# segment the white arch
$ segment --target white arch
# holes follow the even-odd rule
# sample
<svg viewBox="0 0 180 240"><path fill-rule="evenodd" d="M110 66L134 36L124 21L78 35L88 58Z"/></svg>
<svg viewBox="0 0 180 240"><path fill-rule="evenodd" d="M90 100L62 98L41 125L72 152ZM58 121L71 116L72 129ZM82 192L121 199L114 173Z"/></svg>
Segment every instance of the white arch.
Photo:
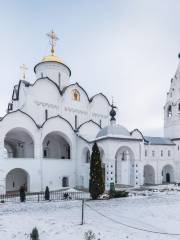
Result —
<svg viewBox="0 0 180 240"><path fill-rule="evenodd" d="M24 187L26 191L29 191L30 181L30 177L27 171L22 168L14 168L9 171L6 176L6 192L8 192L19 191L20 187Z"/></svg>
<svg viewBox="0 0 180 240"><path fill-rule="evenodd" d="M144 184L155 184L155 171L153 166L148 164L144 166Z"/></svg>
<svg viewBox="0 0 180 240"><path fill-rule="evenodd" d="M44 137L43 142L43 156L46 158L66 159L70 159L71 157L71 143L67 135L59 131L54 131L50 132Z"/></svg>
<svg viewBox="0 0 180 240"><path fill-rule="evenodd" d="M4 140L5 136L6 138L7 133L16 128L22 129L28 133L35 142L35 137L37 130L37 126L33 120L26 114L18 110L18 111L13 112L8 114L3 118L1 124L2 122L2 129L0 137L1 140Z"/></svg>
<svg viewBox="0 0 180 240"><path fill-rule="evenodd" d="M166 165L162 168L162 183L170 183L174 182L174 169L172 165L168 164Z"/></svg>
<svg viewBox="0 0 180 240"><path fill-rule="evenodd" d="M6 148L7 152L7 156L11 158L34 158L34 137L30 131L23 127L17 127L10 129L6 134L4 140L4 147Z"/></svg>
<svg viewBox="0 0 180 240"><path fill-rule="evenodd" d="M132 150L127 146L122 146L116 151L115 158L115 181L117 184L130 185L134 186L135 184L134 164L134 154Z"/></svg>

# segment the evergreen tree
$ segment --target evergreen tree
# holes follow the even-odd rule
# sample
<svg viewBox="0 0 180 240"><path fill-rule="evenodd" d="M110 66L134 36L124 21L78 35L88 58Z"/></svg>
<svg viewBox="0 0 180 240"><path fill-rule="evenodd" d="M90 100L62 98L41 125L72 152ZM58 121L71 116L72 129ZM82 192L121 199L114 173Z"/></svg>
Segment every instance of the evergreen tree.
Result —
<svg viewBox="0 0 180 240"><path fill-rule="evenodd" d="M92 152L90 166L90 176L89 191L93 200L97 199L104 191L104 184L102 168L101 161L100 152L97 143L95 142L92 148Z"/></svg>
<svg viewBox="0 0 180 240"><path fill-rule="evenodd" d="M32 233L30 235L31 239L34 240L39 240L39 234L37 228L35 228L37 227L33 228Z"/></svg>
<svg viewBox="0 0 180 240"><path fill-rule="evenodd" d="M50 194L48 186L46 186L44 198L46 199L44 200L50 200Z"/></svg>

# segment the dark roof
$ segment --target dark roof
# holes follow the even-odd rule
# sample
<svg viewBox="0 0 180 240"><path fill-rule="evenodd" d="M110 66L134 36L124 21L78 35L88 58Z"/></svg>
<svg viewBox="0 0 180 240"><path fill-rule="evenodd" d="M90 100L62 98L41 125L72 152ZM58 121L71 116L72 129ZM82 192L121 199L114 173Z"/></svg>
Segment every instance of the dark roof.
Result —
<svg viewBox="0 0 180 240"><path fill-rule="evenodd" d="M175 143L170 140L172 139L161 137L154 137L144 136L145 142L145 144L156 145L175 145Z"/></svg>

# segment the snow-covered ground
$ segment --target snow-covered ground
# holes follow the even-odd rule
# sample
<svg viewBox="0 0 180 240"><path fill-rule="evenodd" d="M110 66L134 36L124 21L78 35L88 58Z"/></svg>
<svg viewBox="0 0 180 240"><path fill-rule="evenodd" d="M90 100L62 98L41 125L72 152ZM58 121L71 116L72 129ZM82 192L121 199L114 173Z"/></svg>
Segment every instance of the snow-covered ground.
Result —
<svg viewBox="0 0 180 240"><path fill-rule="evenodd" d="M0 204L0 240L25 240L30 239L29 234L35 226L38 228L40 236L40 240L83 240L85 231L91 230L96 233L97 239L106 240L118 240L122 239L137 240L161 240L180 239L180 192L173 191L173 192L154 193L152 196L142 196L100 201L88 201L87 203L91 208L85 205L85 223L82 227L80 224L81 220L81 201L70 201L30 203L10 203ZM140 231L120 225L120 223L127 224L134 227L160 232L179 233L179 236L164 235ZM105 218L106 216L110 218Z"/></svg>

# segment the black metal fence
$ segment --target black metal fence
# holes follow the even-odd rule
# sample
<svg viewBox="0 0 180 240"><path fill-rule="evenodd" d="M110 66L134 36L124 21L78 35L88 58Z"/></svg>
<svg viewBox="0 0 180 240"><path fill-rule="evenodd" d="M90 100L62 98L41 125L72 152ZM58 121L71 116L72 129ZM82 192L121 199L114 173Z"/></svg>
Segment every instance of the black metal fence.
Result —
<svg viewBox="0 0 180 240"><path fill-rule="evenodd" d="M85 192L80 191L76 191L60 190L58 191L50 191L50 201L70 200L77 200L88 199L90 198L90 194ZM2 195L0 195L0 202L20 202L20 197L19 192L14 192L16 193L9 193ZM26 193L26 201L30 201L35 202L45 201L44 194L44 192L29 192L31 193Z"/></svg>

